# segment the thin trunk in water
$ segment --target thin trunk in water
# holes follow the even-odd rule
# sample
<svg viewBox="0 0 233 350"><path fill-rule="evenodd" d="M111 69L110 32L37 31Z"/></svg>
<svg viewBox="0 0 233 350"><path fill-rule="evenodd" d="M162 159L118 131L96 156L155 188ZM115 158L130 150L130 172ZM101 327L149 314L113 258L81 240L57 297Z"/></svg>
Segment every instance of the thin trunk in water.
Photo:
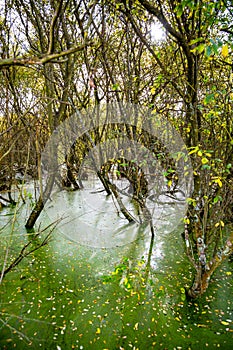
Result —
<svg viewBox="0 0 233 350"><path fill-rule="evenodd" d="M26 229L32 229L41 212L43 209L46 202L50 196L54 183L55 177L54 175L50 175L50 177L48 180L44 193L41 193L38 200L29 217L25 225Z"/></svg>

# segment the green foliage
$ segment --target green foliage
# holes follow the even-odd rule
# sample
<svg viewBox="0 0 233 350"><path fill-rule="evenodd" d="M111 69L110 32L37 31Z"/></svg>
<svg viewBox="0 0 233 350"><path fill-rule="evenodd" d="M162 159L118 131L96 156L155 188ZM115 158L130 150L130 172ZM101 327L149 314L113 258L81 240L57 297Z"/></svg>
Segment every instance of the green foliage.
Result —
<svg viewBox="0 0 233 350"><path fill-rule="evenodd" d="M114 271L107 275L102 276L102 280L104 284L113 283L118 285L122 287L125 291L130 292L130 296L137 294L140 299L141 292L143 294L145 289L148 285L153 289L153 293L157 298L165 294L164 286L157 286L152 278L148 278L149 267L146 264L144 257L140 259L136 259L135 261L131 261L127 258L122 258L123 262L115 266Z"/></svg>

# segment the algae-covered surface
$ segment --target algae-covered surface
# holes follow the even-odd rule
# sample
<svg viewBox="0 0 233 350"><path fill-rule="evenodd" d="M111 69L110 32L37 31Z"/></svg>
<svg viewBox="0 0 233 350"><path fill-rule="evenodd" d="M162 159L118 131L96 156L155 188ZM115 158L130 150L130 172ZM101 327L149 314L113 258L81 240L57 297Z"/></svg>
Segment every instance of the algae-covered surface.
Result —
<svg viewBox="0 0 233 350"><path fill-rule="evenodd" d="M185 254L181 235L182 225L173 231L157 230L153 242L149 233L140 229L136 235L135 226L132 226L133 238L124 244L115 242L107 247L83 244L74 238L73 232L80 228L76 225L70 225L71 235L58 228L54 230L49 244L25 258L15 269L6 275L0 287L0 349L110 349L172 349L219 349L229 350L233 348L233 309L232 294L233 290L232 273L232 262L228 261L221 266L212 277L209 288L201 298L193 301L187 300L184 289L192 284L194 273ZM27 233L24 228L26 212L24 208L19 210L12 231L9 224L3 227L13 216L14 211L5 209L1 213L2 226L0 247L2 264L8 244L9 250L8 262L18 254L23 245L31 239L33 233ZM41 226L50 221L45 214L40 217ZM99 225L96 231L97 236L99 231ZM131 231L127 226L129 236Z"/></svg>

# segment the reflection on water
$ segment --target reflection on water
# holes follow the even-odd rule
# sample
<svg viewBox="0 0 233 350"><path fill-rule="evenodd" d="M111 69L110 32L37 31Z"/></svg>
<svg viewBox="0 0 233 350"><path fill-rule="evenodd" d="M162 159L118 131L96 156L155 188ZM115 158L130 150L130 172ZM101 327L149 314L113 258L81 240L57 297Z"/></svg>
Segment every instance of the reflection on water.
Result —
<svg viewBox="0 0 233 350"><path fill-rule="evenodd" d="M150 229L139 224L140 220L136 213L131 201L130 197L121 193L121 198L128 210L136 219L138 223L128 224L127 221L120 212L116 202L112 196L107 196L103 190L99 181L91 181L85 182L85 189L79 191L71 192L64 191L56 192L51 196L51 201L47 203L45 209L47 214L53 221L59 218L63 218L62 223L59 227L60 232L73 241L94 247L104 247L108 248L118 246L122 246L138 239L143 235L150 235ZM152 198L147 200L147 206L150 210L152 214L154 227L157 234L169 233L180 224L180 221L186 209L186 203L179 198L171 197L162 195L155 199L155 196L149 196ZM124 186L124 181L119 181L118 185Z"/></svg>

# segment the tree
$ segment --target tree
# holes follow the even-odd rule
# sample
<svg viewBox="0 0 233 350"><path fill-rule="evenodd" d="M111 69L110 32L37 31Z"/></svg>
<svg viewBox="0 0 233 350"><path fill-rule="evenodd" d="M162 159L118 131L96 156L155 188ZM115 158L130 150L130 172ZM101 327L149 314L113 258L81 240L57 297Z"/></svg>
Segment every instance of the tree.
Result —
<svg viewBox="0 0 233 350"><path fill-rule="evenodd" d="M222 47L222 57L227 57L227 48L221 40L216 44L216 31L218 34L227 4L218 2L182 1L150 2L146 0L140 0L134 4L130 1L119 1L117 5L121 12L127 16L138 35L159 63L162 73L169 85L178 92L181 98L183 111L178 119L176 114L175 125L183 129L183 133L192 158L194 171L194 189L193 196L189 200L189 207L188 214L185 220L185 238L187 254L196 272L194 283L188 292L189 296L194 298L200 295L206 290L210 277L219 264L231 254L233 250L232 234L225 238L225 244L222 237L224 224L232 220L232 121L229 117L229 112L223 115L219 110L217 119L223 128L219 130L219 125L209 116L214 114L213 106L221 95L222 104L218 104L220 109L224 110L228 109L232 102L228 98L231 88L228 82L216 83L219 78L213 70L217 68L222 73L229 75L231 64L220 59L214 59L213 52L218 55L218 49ZM136 15L142 11L146 11L160 22L167 32L169 49L176 53L175 65L179 68L180 78L173 79L175 75L171 67L166 67L161 57L163 53L159 51L159 57L146 36L137 24ZM168 49L164 54L168 55Z"/></svg>
<svg viewBox="0 0 233 350"><path fill-rule="evenodd" d="M47 116L47 126L51 132L58 126L60 122L66 118L66 113L68 105L68 97L73 76L73 66L74 58L70 56L81 50L87 45L84 41L78 45L71 46L72 40L69 33L71 23L68 17L68 4L62 1L46 4L43 2L27 2L16 1L14 10L11 11L21 23L23 28L23 35L26 40L28 45L23 57L15 57L3 59L0 62L1 67L21 66L38 66L38 76L42 83L41 97L45 101L43 114ZM27 221L26 227L31 228L34 224L43 207L48 197L54 182L54 173L49 177L45 191L41 194L36 206ZM40 124L36 122L39 128ZM65 12L66 17L63 17Z"/></svg>

